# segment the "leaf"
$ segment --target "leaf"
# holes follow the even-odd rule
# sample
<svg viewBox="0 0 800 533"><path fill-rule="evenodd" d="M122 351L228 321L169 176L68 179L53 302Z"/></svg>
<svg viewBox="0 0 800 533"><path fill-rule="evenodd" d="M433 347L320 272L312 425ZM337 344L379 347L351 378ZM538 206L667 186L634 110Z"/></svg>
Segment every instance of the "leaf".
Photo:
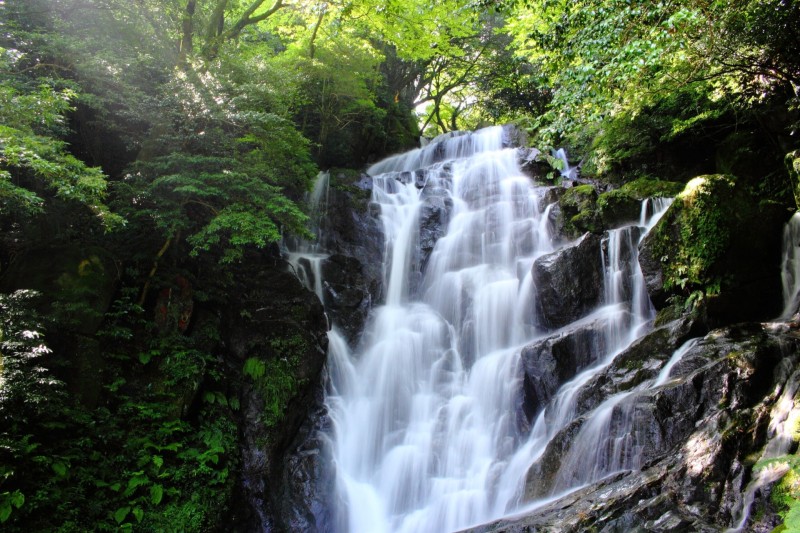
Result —
<svg viewBox="0 0 800 533"><path fill-rule="evenodd" d="M116 522L119 524L123 522L131 510L131 506L127 506L119 509L113 515Z"/></svg>
<svg viewBox="0 0 800 533"><path fill-rule="evenodd" d="M136 472L133 477L129 479L126 489L122 496L128 497L140 486L145 485L150 483L150 479L145 475L141 472Z"/></svg>
<svg viewBox="0 0 800 533"><path fill-rule="evenodd" d="M235 397L231 397L228 401L230 406L234 411L238 411L240 408L240 404L239 399Z"/></svg>
<svg viewBox="0 0 800 533"><path fill-rule="evenodd" d="M157 469L161 469L163 465L164 461L162 457L160 456L153 456L152 459L153 464L155 465Z"/></svg>
<svg viewBox="0 0 800 533"><path fill-rule="evenodd" d="M144 365L148 364L152 358L153 355L152 352L141 352L138 357L139 361Z"/></svg>
<svg viewBox="0 0 800 533"><path fill-rule="evenodd" d="M59 462L54 462L51 466L52 470L60 477L65 477L67 472L67 468L63 463Z"/></svg>
<svg viewBox="0 0 800 533"><path fill-rule="evenodd" d="M18 490L11 494L10 502L15 508L19 509L23 505L25 501L25 495Z"/></svg>
<svg viewBox="0 0 800 533"><path fill-rule="evenodd" d="M141 508L137 507L133 509L132 513L137 521L139 524L142 520L144 513L144 512Z"/></svg>
<svg viewBox="0 0 800 533"><path fill-rule="evenodd" d="M154 484L150 489L150 498L152 505L158 505L162 501L163 495L163 487L158 484Z"/></svg>
<svg viewBox="0 0 800 533"><path fill-rule="evenodd" d="M0 523L7 521L10 516L12 509L9 501L3 501L0 505Z"/></svg>

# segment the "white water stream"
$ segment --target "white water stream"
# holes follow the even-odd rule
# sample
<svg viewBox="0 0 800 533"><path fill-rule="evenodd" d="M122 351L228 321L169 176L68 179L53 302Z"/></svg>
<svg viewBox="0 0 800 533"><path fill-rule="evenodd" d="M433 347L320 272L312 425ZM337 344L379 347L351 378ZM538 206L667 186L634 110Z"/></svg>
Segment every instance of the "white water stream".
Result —
<svg viewBox="0 0 800 533"><path fill-rule="evenodd" d="M640 232L632 226L608 232L598 264L604 273L605 303L591 317L604 323L604 351L593 359L599 362L563 385L551 403L539 414L529 433L519 431L514 402L521 384L520 348L545 334L532 326L535 292L530 271L535 259L554 250L544 188L536 188L518 169L515 149L502 148L502 128L496 127L473 133L445 136L420 149L382 161L368 171L374 178L372 201L380 205L386 244L384 266L386 304L373 310L356 354L334 329L330 334L329 365L331 381L326 401L332 423L332 441L337 484L337 501L341 502L340 530L355 532L448 532L488 521L515 511L528 469L544 451L548 441L574 418L576 392L642 333L653 313L638 265L637 248ZM418 260L419 218L428 195L444 190L452 203L447 230L434 247L419 283L411 283ZM579 473L564 474L557 490L567 490L620 467L612 464L590 471L578 464ZM640 229L649 229L668 203L644 203ZM613 410L613 404L595 410ZM624 398L608 399L619 404Z"/></svg>
<svg viewBox="0 0 800 533"><path fill-rule="evenodd" d="M296 275L306 288L314 292L320 300L324 302L322 272L322 262L330 256L324 252L320 243L323 242L323 225L325 214L324 208L327 208L330 183L330 172L320 172L315 181L314 186L307 199L309 210L311 214L310 226L316 237L314 241L301 240L294 245L292 251L284 250L284 255L294 270Z"/></svg>

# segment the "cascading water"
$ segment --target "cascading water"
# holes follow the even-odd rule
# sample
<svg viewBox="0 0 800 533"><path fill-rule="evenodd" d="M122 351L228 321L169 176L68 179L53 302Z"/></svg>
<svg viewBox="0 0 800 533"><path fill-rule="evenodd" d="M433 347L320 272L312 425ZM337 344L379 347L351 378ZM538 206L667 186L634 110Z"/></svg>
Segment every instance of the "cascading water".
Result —
<svg viewBox="0 0 800 533"><path fill-rule="evenodd" d="M338 529L356 532L446 532L488 521L514 510L529 467L542 455L549 440L575 417L574 394L635 338L653 314L637 262L636 245L642 232L667 205L643 205L642 228L628 227L608 232L597 267L603 268L605 304L590 317L605 324L604 349L596 364L563 386L550 404L540 412L531 431L524 433L515 419L514 399L520 385L520 348L542 335L531 316L535 307L531 267L537 258L554 250L543 188L535 188L518 168L515 149L502 149L502 127L438 138L424 148L380 162L368 171L374 178L372 201L380 206L386 245L384 267L386 304L373 310L357 353L353 353L334 329L329 354L330 387L326 402L332 423L332 442L340 512ZM444 198L449 222L428 256L422 257L419 245L421 213ZM563 475L558 489L570 489L618 466L611 465L588 476Z"/></svg>
<svg viewBox="0 0 800 533"><path fill-rule="evenodd" d="M323 301L322 268L322 261L328 257L324 252L322 246L323 239L322 232L329 191L330 177L329 172L320 172L307 199L309 210L311 214L311 230L316 234L316 239L311 242L303 240L293 245L291 251L285 249L284 254L300 280L308 289L313 291Z"/></svg>

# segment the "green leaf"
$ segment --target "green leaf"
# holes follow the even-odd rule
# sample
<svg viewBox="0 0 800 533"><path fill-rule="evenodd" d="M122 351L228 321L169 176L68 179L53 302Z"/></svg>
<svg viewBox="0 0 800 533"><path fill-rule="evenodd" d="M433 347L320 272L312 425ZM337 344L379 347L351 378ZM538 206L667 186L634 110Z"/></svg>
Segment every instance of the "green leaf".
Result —
<svg viewBox="0 0 800 533"><path fill-rule="evenodd" d="M11 494L10 501L13 506L18 509L23 505L25 501L25 495L18 490Z"/></svg>
<svg viewBox="0 0 800 533"><path fill-rule="evenodd" d="M2 501L0 504L0 523L7 521L11 514L12 509L9 501Z"/></svg>
<svg viewBox="0 0 800 533"><path fill-rule="evenodd" d="M137 523L141 523L144 513L144 512L141 508L137 507L133 509L132 513L136 519Z"/></svg>
<svg viewBox="0 0 800 533"><path fill-rule="evenodd" d="M161 469L163 465L164 461L162 457L158 456L153 456L152 459L153 464L155 465L157 469Z"/></svg>
<svg viewBox="0 0 800 533"><path fill-rule="evenodd" d="M123 522L131 510L131 506L127 506L118 509L113 515L116 522L119 524Z"/></svg>
<svg viewBox="0 0 800 533"><path fill-rule="evenodd" d="M67 468L63 463L59 462L54 462L51 466L52 470L60 477L65 477L67 473Z"/></svg>
<svg viewBox="0 0 800 533"><path fill-rule="evenodd" d="M136 472L132 478L128 482L127 487L123 495L126 497L131 495L139 487L150 483L150 479L145 475L141 472Z"/></svg>
<svg viewBox="0 0 800 533"><path fill-rule="evenodd" d="M163 488L160 484L156 484L150 487L150 500L153 505L158 505L162 501L163 495Z"/></svg>

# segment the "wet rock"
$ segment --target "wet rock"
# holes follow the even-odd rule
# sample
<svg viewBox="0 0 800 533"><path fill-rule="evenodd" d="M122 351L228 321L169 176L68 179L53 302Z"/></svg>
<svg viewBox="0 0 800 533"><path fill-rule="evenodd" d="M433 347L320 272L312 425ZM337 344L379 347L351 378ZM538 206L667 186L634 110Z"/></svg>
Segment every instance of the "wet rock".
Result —
<svg viewBox="0 0 800 533"><path fill-rule="evenodd" d="M544 157L542 153L539 149L531 147L522 147L517 149L517 160L521 171L526 175L537 181L544 181L553 179L559 174Z"/></svg>
<svg viewBox="0 0 800 533"><path fill-rule="evenodd" d="M628 411L632 423L630 431L641 447L640 466L614 473L517 518L502 520L468 530L475 532L496 532L549 531L570 532L589 531L628 532L721 531L737 523L742 515L743 495L750 477L754 456L766 445L769 417L765 415L775 403L798 363L798 340L768 331L757 323L713 331L695 345L673 369L670 380L658 387L642 384L633 395ZM551 441L541 458L530 470L526 487L526 498L533 499L550 495L561 463L575 444L590 412L562 429ZM767 489L755 494L758 513L751 513L747 531L769 531L780 521L769 501ZM677 324L673 330L663 328L643 340L635 350L642 357L649 349L658 352L678 341L689 326ZM602 373L609 379L622 366L616 362ZM591 387L604 385L599 377ZM655 359L668 357L663 353Z"/></svg>
<svg viewBox="0 0 800 533"><path fill-rule="evenodd" d="M336 278L333 289L339 295L347 291L345 286L349 283L349 298L354 298L356 294L368 293L369 304L373 305L382 300L382 265L384 246L384 239L379 210L374 209L370 201L373 179L365 174L345 173L337 173L331 180L331 186L320 235L320 247L332 256L347 256L351 260L333 259L322 277L327 280L329 273ZM353 271L335 273L335 268L345 267ZM360 266L355 266L353 260L358 262ZM346 309L353 305L344 305Z"/></svg>
<svg viewBox="0 0 800 533"><path fill-rule="evenodd" d="M551 336L526 346L521 351L521 369L523 376L522 406L528 427L534 421L535 417L553 396L561 385L572 378L595 361L595 357L606 350L604 330L607 325L607 320L598 319L583 323L573 324Z"/></svg>
<svg viewBox="0 0 800 533"><path fill-rule="evenodd" d="M422 205L419 212L419 246L418 271L423 272L437 241L445 234L449 223L453 205L449 192L444 187L426 187Z"/></svg>
<svg viewBox="0 0 800 533"><path fill-rule="evenodd" d="M339 326L347 339L351 344L355 344L364 326L368 314L373 304L372 295L377 289L370 287L368 280L368 269L362 262L353 257L340 254L334 254L323 260L321 266L323 285L323 303L331 321Z"/></svg>
<svg viewBox="0 0 800 533"><path fill-rule="evenodd" d="M238 393L240 407L236 422L239 429L242 467L236 488L230 520L238 529L252 531L270 530L279 519L280 507L274 499L273 489L279 485L289 448L312 409L319 404L321 396L321 371L326 358L327 338L327 323L322 306L314 294L304 288L297 278L278 259L273 266L263 257L253 255L238 265L236 286L227 288L231 300L214 310L220 317L220 325L226 368L222 381ZM306 502L294 502L290 505L305 506Z"/></svg>
<svg viewBox="0 0 800 533"><path fill-rule="evenodd" d="M528 141L528 136L526 132L513 124L506 124L502 126L503 132L503 137L502 146L505 148L521 147L526 145Z"/></svg>
<svg viewBox="0 0 800 533"><path fill-rule="evenodd" d="M325 432L330 433L330 420L324 407L320 389L316 407L310 413L291 446L281 470L279 489L272 492L276 510L275 529L282 531L311 531L322 533L339 531L337 509L330 500L330 496L335 493L335 476L333 459L328 438L324 436Z"/></svg>
<svg viewBox="0 0 800 533"><path fill-rule="evenodd" d="M560 328L587 314L603 300L603 285L601 267L600 237L592 234L586 234L576 243L541 257L535 261L532 269L533 281L536 292L536 306L543 327L550 329Z"/></svg>

